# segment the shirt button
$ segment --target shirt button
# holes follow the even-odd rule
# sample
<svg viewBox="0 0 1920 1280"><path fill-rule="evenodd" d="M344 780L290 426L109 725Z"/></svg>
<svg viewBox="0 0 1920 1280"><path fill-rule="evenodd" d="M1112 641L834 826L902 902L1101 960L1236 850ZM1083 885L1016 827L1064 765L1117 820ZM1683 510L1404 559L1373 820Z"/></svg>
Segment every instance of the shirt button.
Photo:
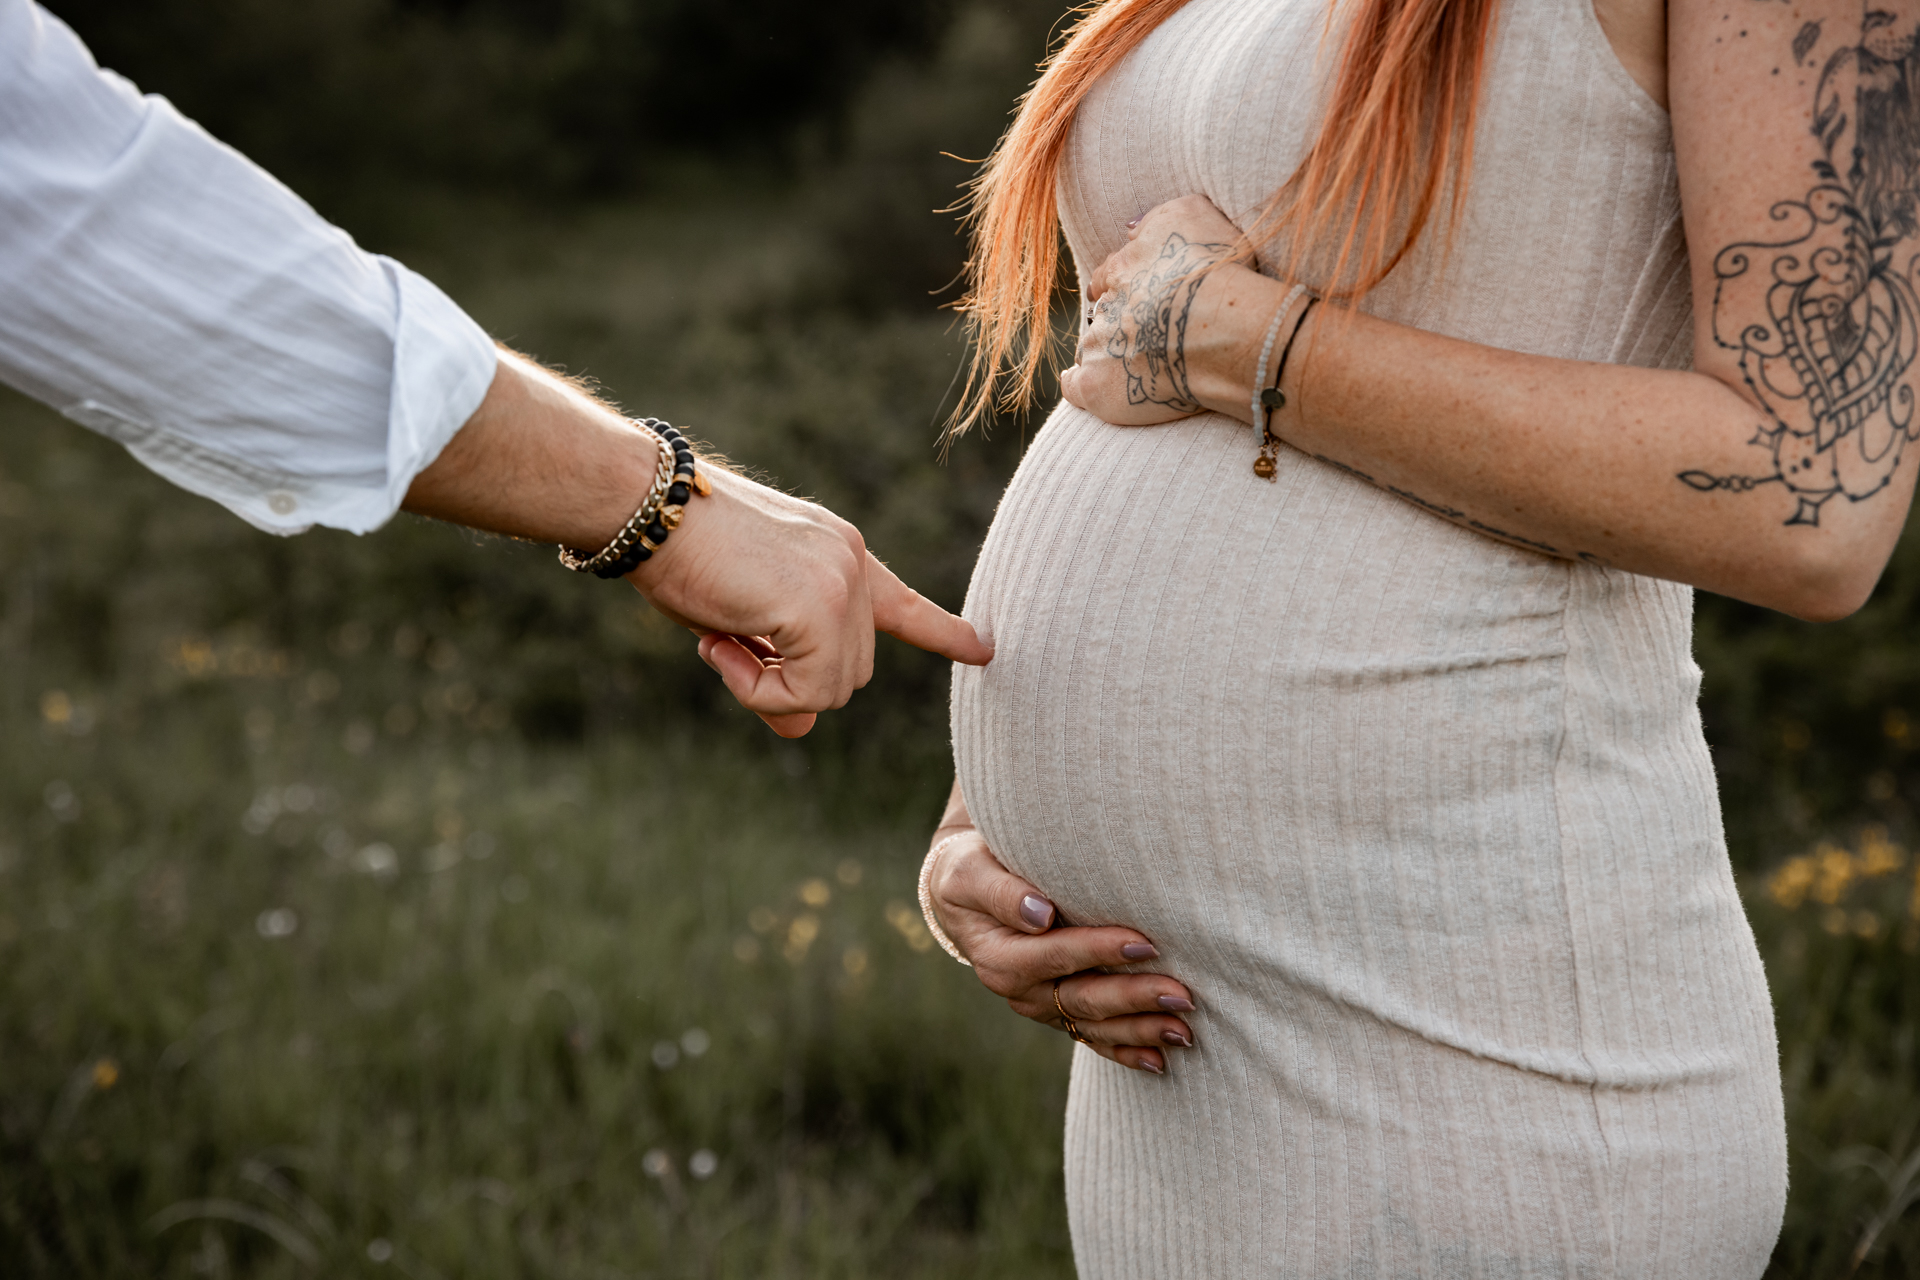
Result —
<svg viewBox="0 0 1920 1280"><path fill-rule="evenodd" d="M267 496L267 502L270 509L275 514L284 516L292 513L297 507L298 503L294 495L285 491L272 491Z"/></svg>

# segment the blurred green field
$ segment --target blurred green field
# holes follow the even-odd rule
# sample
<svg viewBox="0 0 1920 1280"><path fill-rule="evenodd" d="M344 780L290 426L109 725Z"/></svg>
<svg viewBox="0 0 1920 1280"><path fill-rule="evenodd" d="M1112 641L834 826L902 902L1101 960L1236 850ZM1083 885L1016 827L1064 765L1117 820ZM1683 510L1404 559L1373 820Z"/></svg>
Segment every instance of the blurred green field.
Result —
<svg viewBox="0 0 1920 1280"><path fill-rule="evenodd" d="M11 727L1 959L7 976L0 1230L12 1275L351 1275L390 1266L408 1276L861 1276L1067 1273L1057 1145L1065 1050L978 999L958 967L934 961L912 902L911 830L827 824L801 767L673 741L542 749L435 715L461 671L428 649L417 680L426 705L409 733L390 704L378 730L315 701L323 669L359 686L351 665L274 675L275 655L242 647L187 651L173 709L140 726L91 697Z"/></svg>
<svg viewBox="0 0 1920 1280"><path fill-rule="evenodd" d="M918 859L947 784L945 664L884 641L873 686L801 743L780 743L732 704L680 634L624 590L560 572L550 552L403 518L374 537L269 538L148 476L110 445L15 397L0 395L0 1276L1069 1276L1060 1169L1066 1042L1014 1017L932 947L911 908ZM958 263L945 200L994 136L1056 11L934 5L777 147L653 155L643 188L585 181L538 200L505 181L390 185L391 168L430 153L394 148L377 176L320 186L323 208L443 283L494 332L847 513L914 585L953 607L1030 423L1008 422L937 460L934 438L961 351L930 296ZM1776 1277L1920 1276L1920 822L1920 542L1910 536L1865 612L1821 629L1702 597L1697 644L1733 854L1775 990L1792 1141L1792 1199ZM244 140L279 168L333 173L309 147L329 118L280 104ZM228 58L273 6L168 2L118 37L131 49L173 14L225 13ZM541 139L507 136L459 150L462 165L512 169ZM451 23L469 6L364 4L348 16L392 12ZM247 120L214 74L179 89ZM288 60L326 33L298 25L271 47ZM467 66L511 68L491 27ZM408 44L378 74L410 75Z"/></svg>

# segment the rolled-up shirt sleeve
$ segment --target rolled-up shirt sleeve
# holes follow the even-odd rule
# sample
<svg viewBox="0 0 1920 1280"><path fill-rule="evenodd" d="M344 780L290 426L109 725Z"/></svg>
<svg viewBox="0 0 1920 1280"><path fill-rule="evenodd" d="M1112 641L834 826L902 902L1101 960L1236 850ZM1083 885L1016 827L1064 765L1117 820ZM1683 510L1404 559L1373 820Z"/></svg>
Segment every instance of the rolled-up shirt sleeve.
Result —
<svg viewBox="0 0 1920 1280"><path fill-rule="evenodd" d="M273 533L297 533L318 524L364 533L393 516L414 476L429 464L483 400L497 366L496 350L484 332L435 286L391 259L365 252L275 179L157 98L100 68L71 30L29 0L0 0L0 379L121 443L149 468Z"/></svg>

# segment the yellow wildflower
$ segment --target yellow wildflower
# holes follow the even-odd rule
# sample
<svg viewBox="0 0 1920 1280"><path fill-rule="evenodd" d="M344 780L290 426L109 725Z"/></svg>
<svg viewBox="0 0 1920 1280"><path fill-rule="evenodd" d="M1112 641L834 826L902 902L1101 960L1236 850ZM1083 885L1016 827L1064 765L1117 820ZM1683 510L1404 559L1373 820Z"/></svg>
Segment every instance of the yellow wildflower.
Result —
<svg viewBox="0 0 1920 1280"><path fill-rule="evenodd" d="M1776 870L1767 881L1768 891L1778 904L1790 910L1798 908L1804 900L1816 876L1814 860L1808 856L1799 856L1790 859ZM1916 881L1916 904L1920 904L1920 881Z"/></svg>
<svg viewBox="0 0 1920 1280"><path fill-rule="evenodd" d="M809 949L820 933L820 923L817 917L810 914L802 914L793 919L789 926L783 954L789 963L798 964L804 959Z"/></svg>
<svg viewBox="0 0 1920 1280"><path fill-rule="evenodd" d="M1905 851L1890 840L1885 827L1876 825L1866 828L1861 837L1857 858L1860 875L1867 877L1879 877L1900 869L1905 864Z"/></svg>
<svg viewBox="0 0 1920 1280"><path fill-rule="evenodd" d="M1823 904L1836 904L1857 875L1854 860L1845 850L1830 842L1822 841L1812 853L1818 869L1818 880L1813 890L1813 897Z"/></svg>

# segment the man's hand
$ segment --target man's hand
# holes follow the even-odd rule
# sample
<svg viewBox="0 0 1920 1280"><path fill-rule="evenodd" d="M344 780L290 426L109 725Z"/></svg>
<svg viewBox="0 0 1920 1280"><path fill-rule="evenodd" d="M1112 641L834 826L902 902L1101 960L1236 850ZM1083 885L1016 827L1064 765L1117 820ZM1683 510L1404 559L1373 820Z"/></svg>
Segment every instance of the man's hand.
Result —
<svg viewBox="0 0 1920 1280"><path fill-rule="evenodd" d="M967 623L917 595L868 553L856 528L823 508L792 498L715 467L704 468L714 493L692 498L679 530L629 578L656 609L701 635L700 652L740 701L786 737L810 730L816 711L840 707L871 675L875 629L965 664L983 665L993 654ZM631 422L578 387L511 352L504 352L493 384L481 406L410 488L404 509L488 531L582 548L599 549L623 526L653 482L658 447Z"/></svg>
<svg viewBox="0 0 1920 1280"><path fill-rule="evenodd" d="M691 500L682 523L663 548L628 577L657 610L701 634L700 654L741 702L785 737L800 737L812 727L818 710L840 707L870 679L876 630L957 661L981 666L993 655L969 624L915 593L867 551L858 530L823 507L785 495L718 468L703 468L714 492Z"/></svg>

